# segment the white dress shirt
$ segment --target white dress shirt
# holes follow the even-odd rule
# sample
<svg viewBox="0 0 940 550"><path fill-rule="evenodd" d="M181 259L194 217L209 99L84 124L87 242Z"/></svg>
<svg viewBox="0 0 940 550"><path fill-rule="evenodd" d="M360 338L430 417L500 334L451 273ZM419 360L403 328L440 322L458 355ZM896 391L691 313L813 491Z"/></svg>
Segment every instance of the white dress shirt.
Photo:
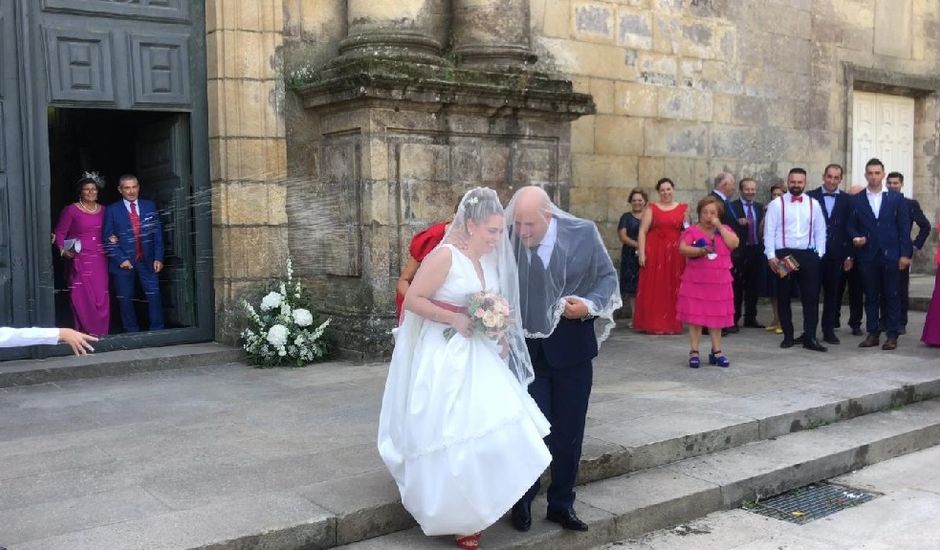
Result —
<svg viewBox="0 0 940 550"><path fill-rule="evenodd" d="M830 197L824 187L822 190L824 203L826 212L827 215L831 216L835 205L835 201L837 200L837 196L841 191L837 188Z"/></svg>
<svg viewBox="0 0 940 550"><path fill-rule="evenodd" d="M22 328L0 327L0 347L15 347L37 345L54 345L58 343L59 337L59 328L42 328L36 327Z"/></svg>
<svg viewBox="0 0 940 550"><path fill-rule="evenodd" d="M126 209L129 214L131 211L131 206L132 202L135 204L135 207L139 216L140 213L139 202L140 201L129 201L125 199L122 199Z"/></svg>
<svg viewBox="0 0 940 550"><path fill-rule="evenodd" d="M875 218L878 219L879 217L882 200L887 190L883 187L880 192L872 192L866 188L866 196Z"/></svg>
<svg viewBox="0 0 940 550"><path fill-rule="evenodd" d="M769 203L764 221L764 236L765 254L768 259L774 258L777 249L783 248L800 249L814 249L821 258L825 254L826 242L826 222L819 202L806 195L802 195L802 202L792 202L792 195L788 193Z"/></svg>

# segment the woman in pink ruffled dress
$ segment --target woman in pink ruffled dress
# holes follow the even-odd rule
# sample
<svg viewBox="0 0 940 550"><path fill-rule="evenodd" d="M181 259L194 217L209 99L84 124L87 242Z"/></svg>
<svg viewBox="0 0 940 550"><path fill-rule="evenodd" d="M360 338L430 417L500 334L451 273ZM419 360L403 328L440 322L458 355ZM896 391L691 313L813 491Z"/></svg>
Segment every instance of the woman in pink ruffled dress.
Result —
<svg viewBox="0 0 940 550"><path fill-rule="evenodd" d="M713 351L709 353L709 364L728 367L731 361L721 351L721 328L732 325L734 312L731 251L739 245L739 238L731 227L720 224L720 217L723 210L723 203L713 195L700 200L697 207L699 222L685 230L679 240L679 252L687 258L679 289L676 308L678 319L689 326L691 349L688 363L690 368L698 368L701 362L698 349L703 327L708 327Z"/></svg>
<svg viewBox="0 0 940 550"><path fill-rule="evenodd" d="M935 262L937 266L937 272L935 276L935 285L930 303L928 309L924 329L922 335L922 341L929 346L940 346L940 247L938 247L935 258ZM940 233L940 222L938 222L937 229Z"/></svg>
<svg viewBox="0 0 940 550"><path fill-rule="evenodd" d="M63 209L55 230L55 243L65 263L66 279L69 285L71 306L76 330L97 336L108 335L110 314L107 261L102 242L102 229L105 209L97 202L99 189L104 185L96 174L85 173L78 183L79 200Z"/></svg>

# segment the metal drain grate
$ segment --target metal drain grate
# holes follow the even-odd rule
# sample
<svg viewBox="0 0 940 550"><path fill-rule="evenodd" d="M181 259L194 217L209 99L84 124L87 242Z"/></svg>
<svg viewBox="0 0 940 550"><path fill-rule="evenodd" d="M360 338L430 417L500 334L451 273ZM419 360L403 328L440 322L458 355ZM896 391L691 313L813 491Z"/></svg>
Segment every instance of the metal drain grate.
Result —
<svg viewBox="0 0 940 550"><path fill-rule="evenodd" d="M761 501L745 505L745 509L763 515L801 525L837 512L866 502L875 498L877 494L850 487L822 482L812 484L789 491Z"/></svg>

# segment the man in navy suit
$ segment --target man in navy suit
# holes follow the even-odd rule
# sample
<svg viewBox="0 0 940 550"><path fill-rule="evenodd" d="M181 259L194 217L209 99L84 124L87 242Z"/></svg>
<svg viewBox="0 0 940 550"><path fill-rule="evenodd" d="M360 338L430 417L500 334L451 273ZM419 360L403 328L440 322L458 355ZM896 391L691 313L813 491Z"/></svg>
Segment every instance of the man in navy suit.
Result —
<svg viewBox="0 0 940 550"><path fill-rule="evenodd" d="M720 218L721 223L732 228L738 228L738 218L744 214L737 210L731 200L735 187L735 180L733 174L726 172L721 172L714 178L713 183L714 187L710 195L715 197L722 201L724 208ZM739 315L737 307L736 309L735 322L732 326L722 328L722 335L726 335L730 333L739 333L739 327L737 323ZM739 264L745 247L740 246L732 252L732 260L735 265ZM742 237L739 233L739 239Z"/></svg>
<svg viewBox="0 0 940 550"><path fill-rule="evenodd" d="M826 223L827 235L826 251L821 262L821 285L823 293L823 308L821 320L823 340L829 344L838 345L840 341L835 333L836 322L839 316L845 273L853 267L853 259L849 246L845 227L851 211L850 196L840 190L843 177L843 168L837 164L830 164L825 168L822 186L807 193L821 204Z"/></svg>
<svg viewBox="0 0 940 550"><path fill-rule="evenodd" d="M913 250L921 250L931 232L931 224L924 214L918 201L914 199L905 197L905 202L907 206L912 225L918 225L918 235L913 239ZM910 268L900 272L900 284L899 291L901 303L901 317L900 334L905 334L908 320L910 273ZM889 190L900 193L904 183L904 175L898 172L892 172L887 175L886 184ZM883 321L885 308L882 308L882 319Z"/></svg>
<svg viewBox="0 0 940 550"><path fill-rule="evenodd" d="M164 251L162 227L156 206L152 201L138 199L140 187L136 177L128 174L120 176L118 190L124 199L107 206L103 229L103 240L109 259L109 270L112 275L121 314L122 323L126 332L136 332L140 330L133 303L135 292L135 282L139 281L148 304L150 330L164 329L163 314L158 277L158 273L163 269Z"/></svg>
<svg viewBox="0 0 940 550"><path fill-rule="evenodd" d="M762 204L754 200L757 193L757 182L752 178L743 178L738 185L740 199L731 203L738 217L732 227L736 232L741 244L733 255L734 318L735 322L734 327L738 327L743 313L744 320L743 327L764 328L757 320L758 287L762 270L767 269L764 257L762 235L759 228L764 215L764 208Z"/></svg>
<svg viewBox="0 0 940 550"><path fill-rule="evenodd" d="M540 188L531 186L520 189L510 203L508 220L519 269L522 318L527 335L543 337L528 337L526 341L536 376L529 387L529 392L553 427L546 443L552 455L551 472L552 480L547 492L548 508L547 519L569 530L586 531L589 527L577 517L573 508L575 496L574 488L581 455L586 415L592 383L592 359L598 355L598 338L595 331L596 322L611 326L613 310L621 306L616 272L594 223L569 216L554 208L547 194ZM512 509L511 522L516 529L526 531L531 527L531 504L540 488L538 480ZM563 301L564 307L554 327L554 305Z"/></svg>
<svg viewBox="0 0 940 550"><path fill-rule="evenodd" d="M868 185L865 190L852 197L852 210L848 227L848 236L856 250L855 257L858 262L864 288L867 336L859 347L874 347L880 344L879 311L882 294L885 298L886 320L886 340L881 349L894 350L897 346L897 340L900 329L900 297L898 291L900 283L900 272L909 269L912 254L911 223L907 205L902 195L885 187L883 181L885 176L884 167L880 160L873 158L865 166L865 177Z"/></svg>

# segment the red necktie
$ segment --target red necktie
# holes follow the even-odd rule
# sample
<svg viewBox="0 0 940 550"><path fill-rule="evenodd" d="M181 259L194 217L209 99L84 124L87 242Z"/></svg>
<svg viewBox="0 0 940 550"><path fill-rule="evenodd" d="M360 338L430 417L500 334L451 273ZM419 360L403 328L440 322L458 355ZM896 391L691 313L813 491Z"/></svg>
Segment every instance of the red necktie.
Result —
<svg viewBox="0 0 940 550"><path fill-rule="evenodd" d="M802 196L791 196L791 202L802 202L803 198Z"/></svg>
<svg viewBox="0 0 940 550"><path fill-rule="evenodd" d="M135 248L136 260L139 261L143 259L143 253L141 241L140 221L136 206L136 201L130 203L130 219L135 239Z"/></svg>

